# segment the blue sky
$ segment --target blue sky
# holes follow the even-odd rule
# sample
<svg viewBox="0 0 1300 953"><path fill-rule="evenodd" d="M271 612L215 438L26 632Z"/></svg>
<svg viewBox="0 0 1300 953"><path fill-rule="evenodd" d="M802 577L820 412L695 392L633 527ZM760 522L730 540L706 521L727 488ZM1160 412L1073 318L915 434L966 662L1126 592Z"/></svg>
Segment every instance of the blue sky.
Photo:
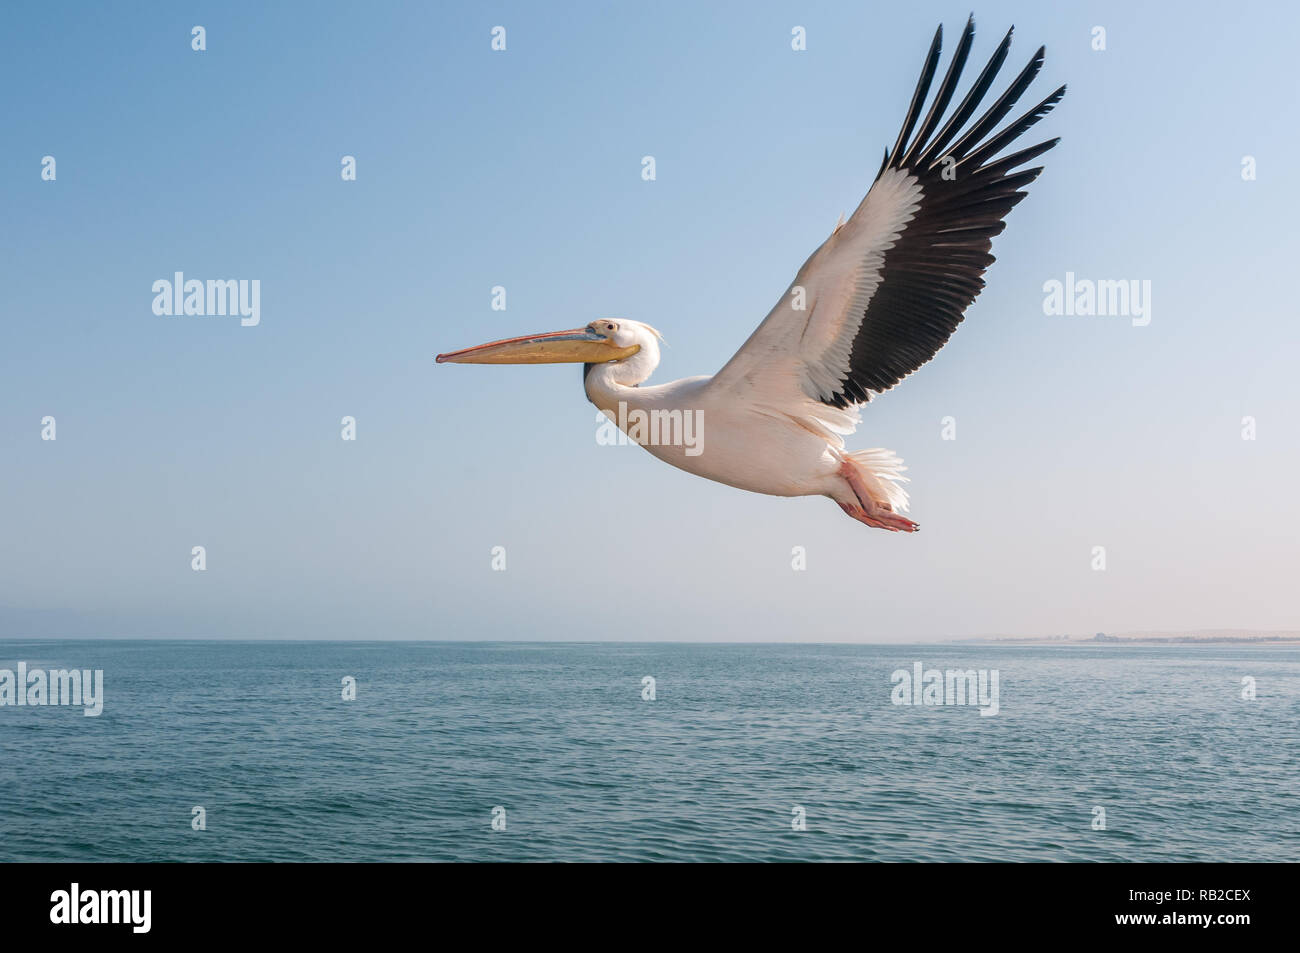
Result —
<svg viewBox="0 0 1300 953"><path fill-rule="evenodd" d="M950 51L968 4L446 4L136 4L76 8L31 3L6 9L0 68L7 106L0 231L0 636L97 636L885 641L1011 634L1231 627L1298 628L1293 576L1299 562L1295 272L1296 132L1291 48L1300 19L1293 7L1080 3L979 5L974 64L1015 24L1007 77L1045 43L1048 63L1026 101L1068 81L1066 101L1034 131L1064 139L996 244L987 288L938 359L868 407L851 447L890 446L908 462L918 537L878 533L849 520L827 499L769 499L687 477L632 447L599 447L576 367L436 367L435 352L620 315L653 323L669 341L655 382L717 370L765 315L808 254L862 197L900 123L934 26L943 22ZM152 283L174 274L261 281L261 324L241 328L238 318L154 315ZM1066 275L1152 281L1152 322L1043 314L1043 283ZM357 181L340 179L341 156L356 156ZM340 440L342 416L357 418L357 441ZM207 548L207 571L190 570L192 546ZM808 570L791 571L791 547L806 547ZM507 28L507 51L489 49L493 26ZM491 571L491 547L506 547L507 571ZM807 28L807 51L790 50L793 26ZM43 416L57 418L57 441L40 440ZM640 178L642 155L656 157L657 181ZM942 417L956 417L957 440L940 440ZM490 309L495 285L507 287L507 311ZM205 26L207 50L191 50L193 25ZM1257 440L1241 440L1242 417L1257 419ZM1106 546L1107 570L1092 570L1092 547ZM56 157L57 179L41 180L43 156ZM1245 155L1256 157L1258 179L1242 181Z"/></svg>

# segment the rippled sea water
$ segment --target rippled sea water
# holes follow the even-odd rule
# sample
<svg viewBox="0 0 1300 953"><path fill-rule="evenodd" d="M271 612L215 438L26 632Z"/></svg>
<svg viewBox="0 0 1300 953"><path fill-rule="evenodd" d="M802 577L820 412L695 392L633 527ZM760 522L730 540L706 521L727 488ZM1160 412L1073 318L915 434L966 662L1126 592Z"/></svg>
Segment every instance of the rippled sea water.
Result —
<svg viewBox="0 0 1300 953"><path fill-rule="evenodd" d="M1300 845L1300 650L1265 646L921 646L235 642L2 642L0 668L102 668L106 697L103 715L90 719L74 708L0 707L0 860L185 861L512 860L1295 861ZM928 668L998 669L1001 711L983 718L975 707L910 707L891 704L891 673L920 661ZM341 700L342 677L357 678L357 700ZM194 806L206 809L206 831L190 829ZM655 700L642 700L642 677L655 677ZM506 830L492 830L492 810L505 808ZM1095 806L1105 808L1106 831L1092 830ZM1245 676L1255 678L1257 699L1241 698ZM792 830L795 806L806 813L806 831Z"/></svg>

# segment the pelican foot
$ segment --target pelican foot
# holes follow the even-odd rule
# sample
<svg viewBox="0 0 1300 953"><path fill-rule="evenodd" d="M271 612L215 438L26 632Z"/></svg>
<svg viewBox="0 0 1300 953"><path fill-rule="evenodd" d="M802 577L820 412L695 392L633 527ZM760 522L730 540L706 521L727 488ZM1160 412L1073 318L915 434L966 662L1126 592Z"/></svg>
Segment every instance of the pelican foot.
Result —
<svg viewBox="0 0 1300 953"><path fill-rule="evenodd" d="M852 461L846 459L841 462L839 473L848 483L860 505L839 503L842 509L853 518L869 526L897 532L899 531L911 533L919 530L919 524L893 512L891 505L887 502L875 498L858 468Z"/></svg>
<svg viewBox="0 0 1300 953"><path fill-rule="evenodd" d="M901 531L911 533L919 531L920 525L911 520L891 512L887 506L878 506L873 514L861 507L850 504L839 503L842 510L848 515L858 521L872 527L884 529L895 532Z"/></svg>

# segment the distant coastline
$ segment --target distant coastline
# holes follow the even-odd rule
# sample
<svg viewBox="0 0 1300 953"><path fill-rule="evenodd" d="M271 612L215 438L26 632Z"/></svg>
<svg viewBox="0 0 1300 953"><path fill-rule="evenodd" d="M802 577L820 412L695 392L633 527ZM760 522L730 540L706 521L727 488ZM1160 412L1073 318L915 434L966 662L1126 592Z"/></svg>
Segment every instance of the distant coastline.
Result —
<svg viewBox="0 0 1300 953"><path fill-rule="evenodd" d="M1204 644L1233 644L1300 645L1300 631L1234 630L1197 630L1180 632L1148 632L1096 633L1088 635L1028 636L985 636L954 641L969 643L985 643L1039 645L1129 644L1133 645Z"/></svg>

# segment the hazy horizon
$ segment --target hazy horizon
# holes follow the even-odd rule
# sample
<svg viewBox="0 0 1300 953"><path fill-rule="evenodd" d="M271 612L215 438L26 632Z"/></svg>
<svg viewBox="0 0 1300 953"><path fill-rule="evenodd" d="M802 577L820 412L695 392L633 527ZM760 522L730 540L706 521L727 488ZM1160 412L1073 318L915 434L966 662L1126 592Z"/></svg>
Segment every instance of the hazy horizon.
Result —
<svg viewBox="0 0 1300 953"><path fill-rule="evenodd" d="M0 635L0 644L11 642L106 641L159 641L378 642L407 642L533 644L673 644L738 645L934 645L981 642L1054 641L1077 643L1101 634L1127 641L1139 640L1144 637L1186 639L1189 644L1204 640L1205 644L1243 643L1271 639L1300 639L1300 630L1274 629L1209 629L1128 631L1120 629L1107 633L994 633L927 639L882 639L874 640L824 639L802 640L758 639L735 640L685 639L664 637L632 640L552 638L527 639L406 637L402 638L339 636L330 637L292 636L257 637L155 634L151 635L98 634L78 635L20 635L10 634ZM0 611L0 624L5 614Z"/></svg>

